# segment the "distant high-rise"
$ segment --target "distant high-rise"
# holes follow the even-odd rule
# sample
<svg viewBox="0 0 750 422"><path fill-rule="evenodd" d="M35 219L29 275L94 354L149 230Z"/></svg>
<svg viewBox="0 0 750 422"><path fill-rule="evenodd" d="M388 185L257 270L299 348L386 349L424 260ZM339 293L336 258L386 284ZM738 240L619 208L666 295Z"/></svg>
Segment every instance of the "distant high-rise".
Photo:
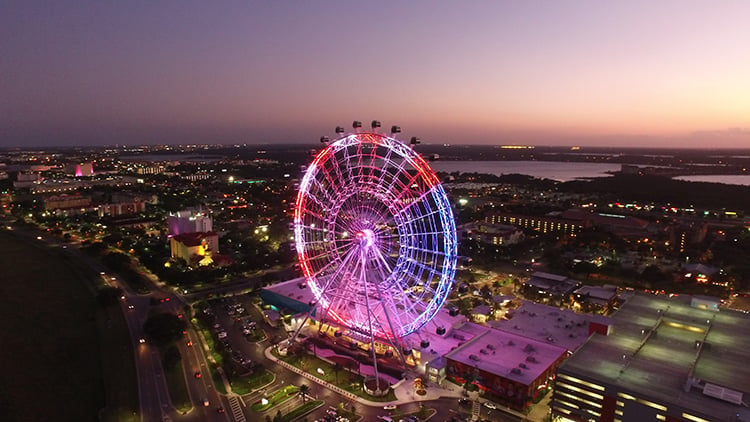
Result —
<svg viewBox="0 0 750 422"><path fill-rule="evenodd" d="M89 176L93 176L94 175L93 164L94 163L88 162L86 163L77 164L75 168L75 174L74 172L75 177Z"/></svg>
<svg viewBox="0 0 750 422"><path fill-rule="evenodd" d="M183 234L201 232L212 232L212 218L204 210L184 210L168 216L167 222L169 235L173 236Z"/></svg>

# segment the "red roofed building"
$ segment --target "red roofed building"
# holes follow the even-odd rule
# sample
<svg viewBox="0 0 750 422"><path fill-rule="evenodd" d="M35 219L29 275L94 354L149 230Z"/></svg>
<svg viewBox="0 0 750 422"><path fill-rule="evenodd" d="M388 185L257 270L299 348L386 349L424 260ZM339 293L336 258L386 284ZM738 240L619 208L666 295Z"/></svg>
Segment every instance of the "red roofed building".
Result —
<svg viewBox="0 0 750 422"><path fill-rule="evenodd" d="M218 235L214 232L196 232L194 233L187 233L174 236L170 239L171 253L172 258L181 258L190 263L203 257L214 255L219 253Z"/></svg>

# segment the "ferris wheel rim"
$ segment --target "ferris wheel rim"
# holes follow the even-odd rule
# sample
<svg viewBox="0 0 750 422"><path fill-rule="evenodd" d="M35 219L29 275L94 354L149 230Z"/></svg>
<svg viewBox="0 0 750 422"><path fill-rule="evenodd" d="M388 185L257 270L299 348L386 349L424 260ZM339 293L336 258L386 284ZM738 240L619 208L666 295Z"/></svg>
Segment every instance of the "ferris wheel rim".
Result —
<svg viewBox="0 0 750 422"><path fill-rule="evenodd" d="M397 296L378 299L390 301L390 312L401 308L401 302L408 303L417 315L411 322L399 321L399 333L392 329L390 335L405 335L418 329L433 317L444 301L453 281L456 259L455 225L447 198L434 172L422 158L397 140L378 134L365 133L345 136L331 143L316 156L303 177L295 206L294 228L298 254L304 275L318 303L329 309L333 299L323 294L334 283L341 282L337 278L358 268L365 280L363 286L368 286L366 279L370 271L387 271L380 281L397 285L387 292ZM373 236L378 236L378 247L371 250L371 262L378 262L373 268L364 269L364 264L355 257L361 250L354 239L358 233L351 233L350 240L336 239L348 235L341 227L357 227L349 221L337 222L343 208L343 220L356 207L357 216L371 216L382 224L372 229L364 228L358 234L370 229ZM356 180L363 183L334 183L341 180L351 182L353 177L351 165L342 170L337 160L335 169L331 160L343 149L362 143L371 144L373 152L379 147L386 148L385 156L370 155L372 164L379 159L391 166L388 171L379 171L362 164L362 155L354 157L358 160ZM387 174L394 169L403 174L407 165L418 177L410 175L409 186L404 186L398 176ZM325 249L316 256L309 252L322 248L334 240L339 241L334 249ZM426 280L435 285L421 286L423 295L415 295L416 285ZM407 201L392 192L398 188L402 194L416 192L419 196L409 196ZM327 309L335 321L347 323L335 310ZM349 205L346 200L359 194L366 197ZM335 190L330 196L325 191L323 183L329 183ZM405 286L417 300L407 302ZM420 242L429 243L438 250L422 247ZM397 155L401 161L389 162L393 154ZM406 315L406 311L392 315L397 319ZM362 176L363 169L369 169L369 176ZM396 275L412 278L405 282ZM397 259L392 256L394 250L398 251ZM320 180L316 179L320 172L324 172ZM401 288L404 292L398 293L395 288ZM311 188L315 190L316 195L311 195ZM317 261L327 261L325 266ZM383 184L386 178L391 184ZM373 178L377 172L379 179Z"/></svg>

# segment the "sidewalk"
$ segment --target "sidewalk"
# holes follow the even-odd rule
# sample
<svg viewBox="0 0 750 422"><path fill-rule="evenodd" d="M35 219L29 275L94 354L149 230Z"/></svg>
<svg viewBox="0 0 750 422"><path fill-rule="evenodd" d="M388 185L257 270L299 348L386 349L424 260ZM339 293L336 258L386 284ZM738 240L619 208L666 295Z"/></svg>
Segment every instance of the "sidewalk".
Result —
<svg viewBox="0 0 750 422"><path fill-rule="evenodd" d="M461 398L461 387L449 388L447 389L432 385L428 386L426 395L422 396L416 394L413 387L413 379L409 380L403 380L393 386L392 387L397 398L395 401L387 402L378 402L365 399L342 389L335 385L320 379L275 357L271 352L273 345L264 350L266 358L284 367L345 397L350 400L367 406L376 407L380 407L391 404L398 405L414 402L433 400L443 397Z"/></svg>

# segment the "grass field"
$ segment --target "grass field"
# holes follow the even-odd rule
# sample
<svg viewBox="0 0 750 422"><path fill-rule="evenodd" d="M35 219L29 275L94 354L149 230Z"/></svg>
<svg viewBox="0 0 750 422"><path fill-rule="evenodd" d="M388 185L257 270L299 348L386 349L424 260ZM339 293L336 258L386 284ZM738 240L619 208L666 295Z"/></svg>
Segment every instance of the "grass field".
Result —
<svg viewBox="0 0 750 422"><path fill-rule="evenodd" d="M182 362L169 369L165 369L165 376L169 390L170 398L174 407L176 408L178 412L184 413L190 410L193 406L190 399L185 380Z"/></svg>
<svg viewBox="0 0 750 422"><path fill-rule="evenodd" d="M51 420L92 421L99 420L101 411L107 400L119 401L101 415L105 420L130 420L137 405L137 392L133 362L133 354L119 338L129 339L123 322L98 306L95 297L96 278L93 274L70 260L64 251L34 240L27 240L13 232L1 231L0 236L0 255L3 264L0 274L0 369L5 380L0 385L0 421L29 420ZM116 382L116 390L107 387ZM108 355L103 361L101 351ZM107 372L106 382L103 372Z"/></svg>

